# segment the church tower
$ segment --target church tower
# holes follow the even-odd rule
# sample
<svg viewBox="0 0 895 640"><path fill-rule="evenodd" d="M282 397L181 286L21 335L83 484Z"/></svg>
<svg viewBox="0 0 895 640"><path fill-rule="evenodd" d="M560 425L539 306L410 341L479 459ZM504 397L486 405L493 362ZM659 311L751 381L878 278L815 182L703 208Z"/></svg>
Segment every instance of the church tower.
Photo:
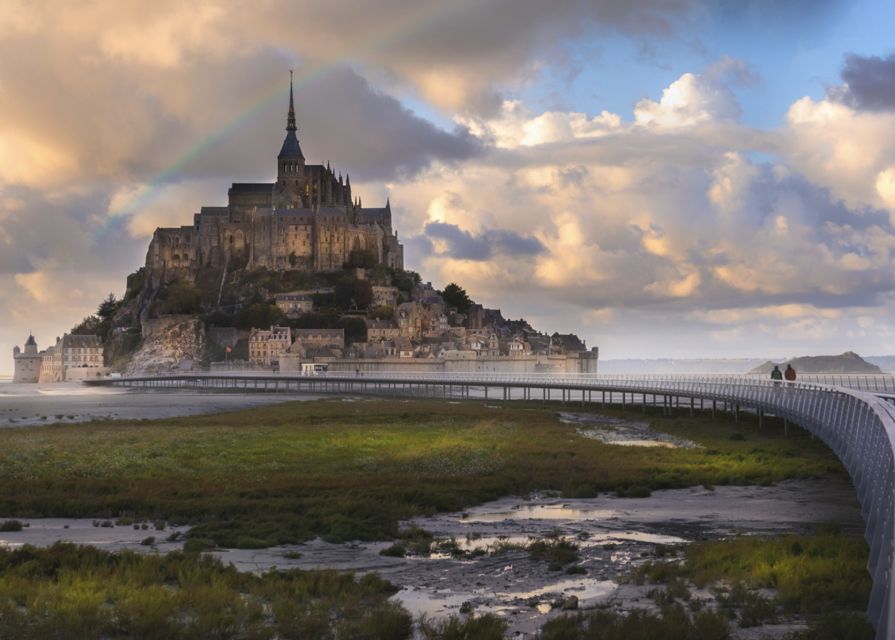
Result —
<svg viewBox="0 0 895 640"><path fill-rule="evenodd" d="M278 208L300 208L308 205L303 198L306 180L305 173L305 160L296 134L297 130L294 106L292 71L290 71L290 84L289 107L287 119L286 136L278 156L278 175L275 189L274 206Z"/></svg>

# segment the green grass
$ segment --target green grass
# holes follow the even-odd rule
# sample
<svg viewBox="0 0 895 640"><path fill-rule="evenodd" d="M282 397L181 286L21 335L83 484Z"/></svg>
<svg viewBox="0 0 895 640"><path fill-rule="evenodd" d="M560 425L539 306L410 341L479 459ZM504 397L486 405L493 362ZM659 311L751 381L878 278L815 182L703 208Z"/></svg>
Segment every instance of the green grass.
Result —
<svg viewBox="0 0 895 640"><path fill-rule="evenodd" d="M822 527L813 535L788 535L769 537L740 537L732 539L694 543L683 548L683 561L656 561L647 563L634 570L631 577L634 581L678 586L688 583L715 591L720 608L739 621L741 627L755 626L773 621L779 617L778 612L805 616L813 623L808 631L794 634L790 640L846 638L868 640L875 635L864 614L869 596L871 581L866 569L868 549L862 537L844 534L828 526ZM758 589L772 590L773 597L762 595ZM667 586L663 593L671 592L671 587Z"/></svg>
<svg viewBox="0 0 895 640"><path fill-rule="evenodd" d="M150 421L117 421L0 430L0 513L9 518L39 516L149 519L196 525L189 536L208 545L254 548L305 541L319 535L331 541L397 539L400 519L457 510L492 499L539 490L558 490L568 497L586 497L620 488L635 488L637 494L660 489L700 485L765 484L788 478L844 474L844 469L828 449L799 430L784 438L781 425L766 426L700 417L651 418L657 429L704 445L695 449L618 447L577 435L575 426L559 423L553 407L512 404L495 411L478 402L452 404L436 401L321 401L290 403L217 415Z"/></svg>
<svg viewBox="0 0 895 640"><path fill-rule="evenodd" d="M868 550L863 537L843 534L824 527L815 536L789 535L770 537L741 537L728 540L700 542L689 545L684 550L685 559L681 564L662 562L648 563L638 568L634 578L640 581L665 582L672 578L686 578L701 588L723 581L736 585L741 582L745 587L774 589L781 605L790 613L814 614L843 609L863 610L869 596L871 581L866 569Z"/></svg>
<svg viewBox="0 0 895 640"><path fill-rule="evenodd" d="M602 610L555 618L544 624L537 636L540 640L726 640L730 637L730 624L724 616L714 611L702 611L690 616L679 604L665 607L657 614L636 610L627 615Z"/></svg>
<svg viewBox="0 0 895 640"><path fill-rule="evenodd" d="M47 549L24 548L13 551L0 548L0 637L11 640L37 638L140 638L147 640L231 638L247 640L355 638L359 640L405 640L411 637L412 619L405 609L387 599L396 589L371 573L361 578L329 571L272 571L259 576L238 571L211 557L177 553L163 555L113 554L82 546L57 544Z"/></svg>

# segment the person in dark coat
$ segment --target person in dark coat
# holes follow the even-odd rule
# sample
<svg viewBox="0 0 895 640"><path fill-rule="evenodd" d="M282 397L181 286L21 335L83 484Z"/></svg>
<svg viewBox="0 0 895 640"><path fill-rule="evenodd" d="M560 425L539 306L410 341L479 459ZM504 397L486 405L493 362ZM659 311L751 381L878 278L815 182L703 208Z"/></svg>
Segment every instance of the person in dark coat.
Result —
<svg viewBox="0 0 895 640"><path fill-rule="evenodd" d="M774 364L774 367L770 375L771 379L777 384L783 379L783 375L778 366Z"/></svg>
<svg viewBox="0 0 895 640"><path fill-rule="evenodd" d="M789 364L788 364L785 371L784 376L786 380L791 382L796 380L796 372L794 368Z"/></svg>

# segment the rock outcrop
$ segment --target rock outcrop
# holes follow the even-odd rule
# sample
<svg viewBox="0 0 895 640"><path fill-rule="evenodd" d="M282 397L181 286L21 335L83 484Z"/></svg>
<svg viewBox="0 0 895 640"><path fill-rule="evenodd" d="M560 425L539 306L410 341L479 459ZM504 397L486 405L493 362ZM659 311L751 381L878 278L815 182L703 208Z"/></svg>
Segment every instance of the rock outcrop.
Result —
<svg viewBox="0 0 895 640"><path fill-rule="evenodd" d="M149 375L187 371L200 368L205 349L206 341L204 325L199 318L192 316L167 316L154 319L144 319L142 323L143 343L133 356L125 371L125 375L130 376Z"/></svg>

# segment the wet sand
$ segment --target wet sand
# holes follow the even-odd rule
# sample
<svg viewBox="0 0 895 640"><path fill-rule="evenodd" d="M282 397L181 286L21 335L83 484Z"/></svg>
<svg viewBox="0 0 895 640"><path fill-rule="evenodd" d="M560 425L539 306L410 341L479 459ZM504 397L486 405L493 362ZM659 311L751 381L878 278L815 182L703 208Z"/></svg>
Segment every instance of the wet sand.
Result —
<svg viewBox="0 0 895 640"><path fill-rule="evenodd" d="M141 390L95 387L88 387L80 383L28 384L14 384L0 381L0 427L80 422L109 419L153 419L214 413L257 407L293 400L317 399L322 396L292 393L265 394L251 394L204 392L176 390Z"/></svg>
<svg viewBox="0 0 895 640"><path fill-rule="evenodd" d="M770 487L719 487L658 491L648 498L617 498L606 494L593 499L566 500L546 494L525 498L509 497L455 513L415 519L403 525L415 525L435 534L436 542L454 540L462 550L484 549L482 556L457 558L436 551L425 556L396 558L379 555L391 542L332 544L316 540L301 545L255 550L220 549L212 553L242 570L260 572L275 568L330 569L376 572L402 588L396 596L414 615L444 616L471 609L505 616L510 624L510 638L532 638L540 624L561 612L554 605L575 595L580 610L607 605L622 611L634 608L655 609L655 603L645 594L652 586L620 585L617 579L639 563L655 558L657 545L671 545L729 536L810 532L814 525L835 522L847 531L860 532L863 526L853 488L845 479L786 481ZM19 532L0 533L0 545L18 546L27 543L45 547L61 539L111 550L131 549L143 552L168 551L180 548L180 542L164 542L173 529L157 532L149 522L146 530L128 525L105 528L88 519L21 519L31 526ZM550 571L546 563L530 559L527 551L517 547L491 554L504 543L522 544L556 535L577 543L583 575L569 575L561 571ZM737 638L751 638L758 631L770 638L781 637L794 628L791 624L748 630L735 629ZM158 539L154 546L144 546L139 543L150 534ZM711 601L710 593L697 595Z"/></svg>

